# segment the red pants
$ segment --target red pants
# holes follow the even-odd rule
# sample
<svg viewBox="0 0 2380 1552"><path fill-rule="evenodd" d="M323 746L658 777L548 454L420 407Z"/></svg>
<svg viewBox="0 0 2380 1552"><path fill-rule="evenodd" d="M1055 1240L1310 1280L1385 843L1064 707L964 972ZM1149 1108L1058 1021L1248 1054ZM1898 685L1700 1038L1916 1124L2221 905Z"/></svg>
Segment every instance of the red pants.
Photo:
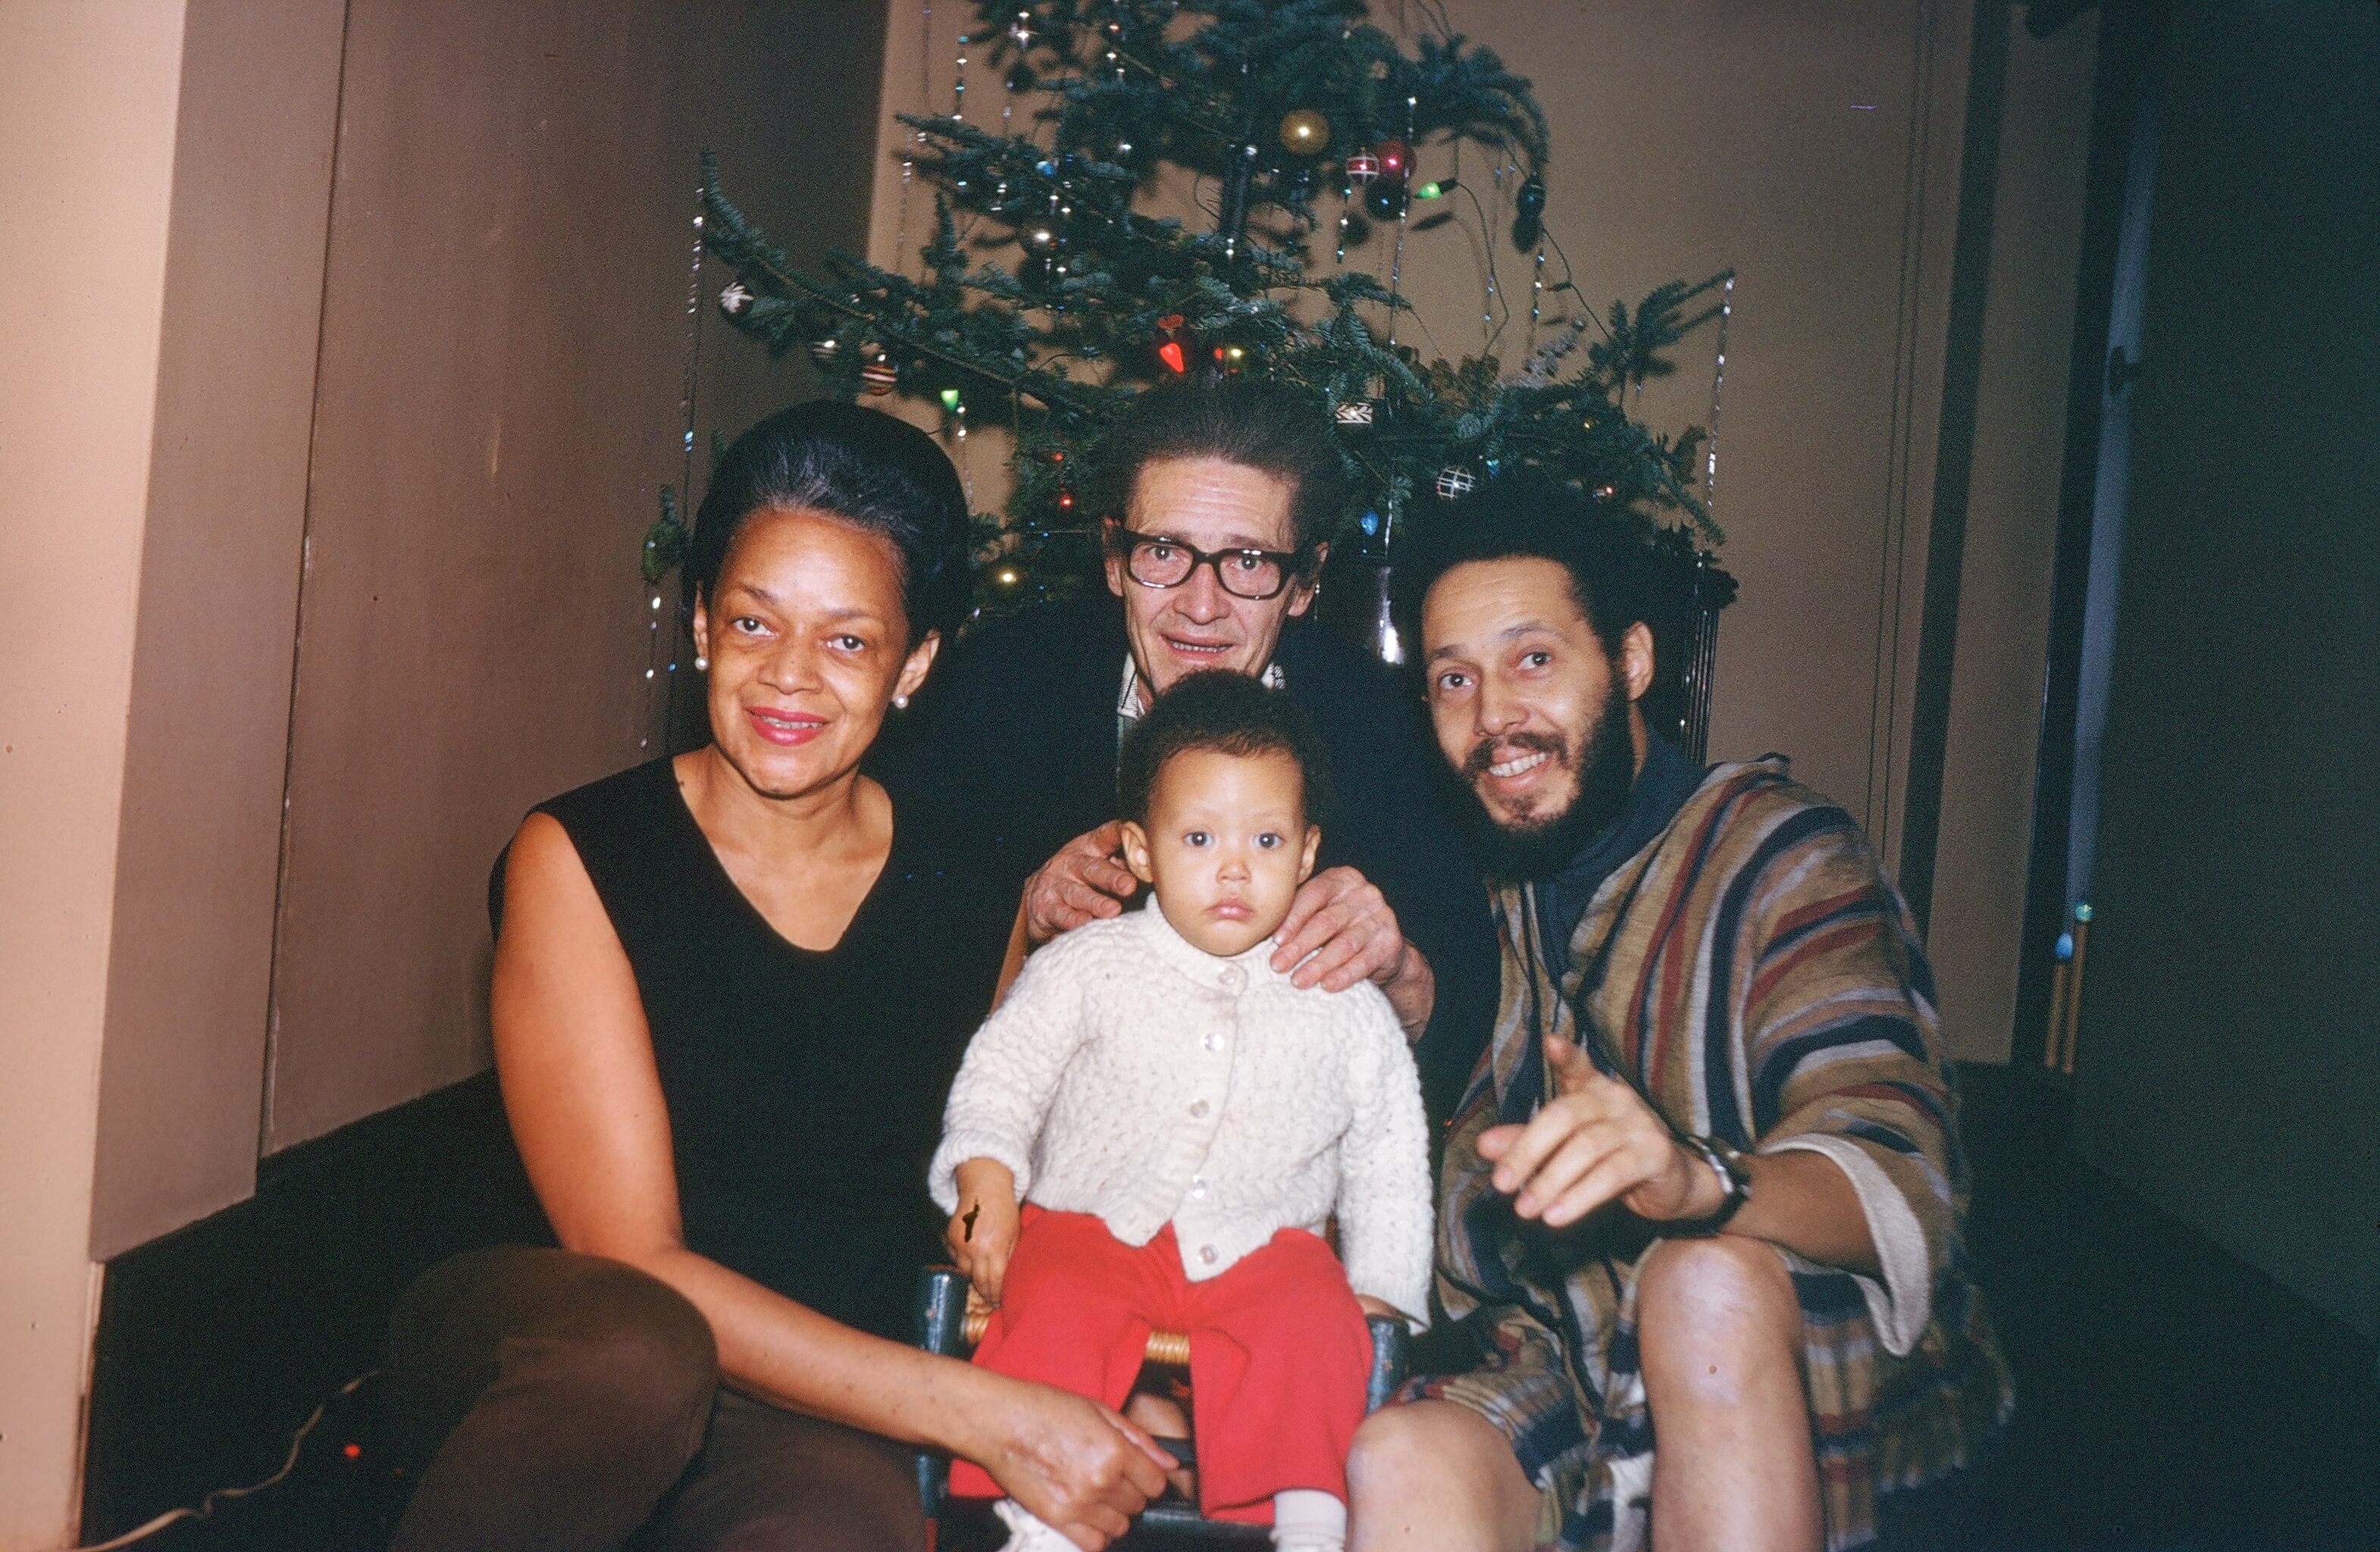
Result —
<svg viewBox="0 0 2380 1552"><path fill-rule="evenodd" d="M1095 1216L1044 1210L1027 1204L1003 1283L1002 1299L975 1354L975 1363L1003 1375L1048 1383L1121 1409L1141 1368L1148 1332L1163 1328L1188 1336L1191 1403L1202 1512L1218 1519L1267 1523L1274 1493L1302 1487L1345 1497L1344 1465L1354 1432L1362 1418L1372 1352L1369 1330L1335 1257L1320 1237L1287 1229L1216 1277L1195 1284L1186 1278L1172 1225L1138 1250L1122 1244ZM961 1497L997 1497L1002 1492L981 1468L954 1462L950 1490Z"/></svg>

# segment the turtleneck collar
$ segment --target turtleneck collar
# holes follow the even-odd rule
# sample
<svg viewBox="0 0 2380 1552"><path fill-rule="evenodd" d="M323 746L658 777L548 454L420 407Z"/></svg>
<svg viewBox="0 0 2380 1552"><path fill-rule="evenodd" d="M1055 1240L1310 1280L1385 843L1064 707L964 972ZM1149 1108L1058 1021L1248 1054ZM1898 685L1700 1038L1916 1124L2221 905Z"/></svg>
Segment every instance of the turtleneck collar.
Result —
<svg viewBox="0 0 2380 1552"><path fill-rule="evenodd" d="M1661 834L1703 781L1707 770L1687 759L1670 742L1657 734L1648 734L1645 758L1620 813L1558 873L1535 883L1540 931L1550 953L1564 953L1572 934L1605 879Z"/></svg>

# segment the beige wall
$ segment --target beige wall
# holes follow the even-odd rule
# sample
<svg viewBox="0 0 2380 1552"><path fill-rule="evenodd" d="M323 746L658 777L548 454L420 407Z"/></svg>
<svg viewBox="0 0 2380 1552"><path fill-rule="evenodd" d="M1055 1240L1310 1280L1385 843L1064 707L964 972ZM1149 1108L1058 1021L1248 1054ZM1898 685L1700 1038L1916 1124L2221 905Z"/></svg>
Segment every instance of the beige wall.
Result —
<svg viewBox="0 0 2380 1552"><path fill-rule="evenodd" d="M81 0L14 0L0 10L0 531L10 564L0 567L0 615L9 637L0 685L0 1548L30 1552L70 1540L76 1522L81 1399L96 1280L86 1251L116 847L166 254L184 7L168 0L103 5Z"/></svg>
<svg viewBox="0 0 2380 1552"><path fill-rule="evenodd" d="M264 1146L274 1151L465 1076L485 1063L486 874L529 804L638 759L662 722L669 657L634 564L661 483L683 480L688 276L698 148L715 146L740 196L803 252L854 239L878 73L877 7L833 3L674 6L572 0L442 8L357 0L349 7L301 596ZM733 430L800 393L801 376L726 335L710 302L725 275L704 280L700 440L714 422Z"/></svg>
<svg viewBox="0 0 2380 1552"><path fill-rule="evenodd" d="M1798 777L1846 804L1896 864L1901 835L1961 145L1972 4L1749 5L1675 0L1658 6L1449 0L1450 20L1533 79L1554 132L1547 223L1595 307L1731 265L1739 272L1721 406L1716 507L1742 599L1722 617L1711 741L1714 758L1791 753ZM2006 1058L2030 807L2094 37L2089 22L2039 42L2015 22L1979 418L1941 831L1936 938L1952 1049L1962 1057ZM1491 348L1511 367L1525 353L1530 262L1500 232L1493 249L1500 287L1517 314L1491 345L1482 321L1484 259L1465 201L1463 221L1408 239L1401 283L1428 331L1405 322L1402 335L1452 357ZM937 8L929 37L919 7L894 6L886 46L886 108L948 110L964 6ZM1706 331L1681 348L1678 374L1644 391L1638 411L1660 430L1710 419L1715 335ZM899 261L901 128L887 119L878 156L871 256ZM969 116L996 120L1004 94L979 60L969 70ZM978 437L972 457L987 500L997 500L996 447ZM926 236L931 207L922 185L908 196L909 248ZM1458 171L1440 147L1423 152L1424 175ZM1385 243L1348 256L1387 276ZM1496 205L1475 152L1460 173Z"/></svg>
<svg viewBox="0 0 2380 1552"><path fill-rule="evenodd" d="M2007 1061L2014 1021L2047 640L2098 18L2087 13L2048 39L2032 37L2019 10L2008 17L2009 42L1955 650L1928 947L1956 1053L1972 1060Z"/></svg>

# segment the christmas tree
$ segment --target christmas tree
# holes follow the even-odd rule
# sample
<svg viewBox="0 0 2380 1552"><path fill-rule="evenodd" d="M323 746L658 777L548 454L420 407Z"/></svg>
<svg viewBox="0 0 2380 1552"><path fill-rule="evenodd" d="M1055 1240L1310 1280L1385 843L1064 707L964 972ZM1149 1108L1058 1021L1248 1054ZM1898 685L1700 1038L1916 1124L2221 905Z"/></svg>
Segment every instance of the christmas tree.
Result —
<svg viewBox="0 0 2380 1552"><path fill-rule="evenodd" d="M1339 552L1385 556L1412 511L1516 465L1538 467L1594 499L1597 511L1680 558L1721 538L1694 485L1700 430L1658 435L1627 414L1631 387L1671 370L1670 346L1717 311L1711 294L1726 277L1662 285L1636 306L1588 311L1563 265L1547 271L1548 130L1529 82L1450 30L1406 47L1367 20L1363 0L982 0L963 48L1035 108L1021 133L998 133L959 114L913 118L917 173L934 192L933 231L915 276L838 252L821 275L797 272L706 174L708 250L735 271L720 306L739 329L777 351L806 347L834 387L939 404L946 432L994 422L1013 433L1014 482L1002 522L986 524L986 554L1001 558L994 606L1069 591L1096 574L1096 517L1075 504L1081 455L1129 395L1168 376L1253 372L1301 385L1331 410L1353 485ZM1410 307L1398 284L1407 235L1469 216L1528 257L1534 276L1526 321L1506 316L1518 367L1489 354L1428 361L1398 333ZM1482 186L1415 180L1415 147L1448 143L1477 149ZM667 571L684 539L668 509L646 546L649 576ZM1394 245L1388 283L1345 258L1370 244Z"/></svg>

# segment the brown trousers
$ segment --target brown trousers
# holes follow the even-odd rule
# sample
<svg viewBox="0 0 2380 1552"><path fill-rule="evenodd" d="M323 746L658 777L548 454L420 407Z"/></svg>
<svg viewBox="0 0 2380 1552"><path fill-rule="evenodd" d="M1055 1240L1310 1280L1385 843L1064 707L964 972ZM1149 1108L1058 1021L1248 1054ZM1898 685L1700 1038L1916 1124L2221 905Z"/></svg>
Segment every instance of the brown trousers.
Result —
<svg viewBox="0 0 2380 1552"><path fill-rule="evenodd" d="M459 1255L431 1270L406 1292L394 1314L384 1372L395 1458L419 1478L391 1552L552 1549L558 1552L917 1552L927 1545L910 1451L888 1440L756 1401L720 1385L712 1333L698 1311L667 1285L617 1262L548 1248L500 1247Z"/></svg>

